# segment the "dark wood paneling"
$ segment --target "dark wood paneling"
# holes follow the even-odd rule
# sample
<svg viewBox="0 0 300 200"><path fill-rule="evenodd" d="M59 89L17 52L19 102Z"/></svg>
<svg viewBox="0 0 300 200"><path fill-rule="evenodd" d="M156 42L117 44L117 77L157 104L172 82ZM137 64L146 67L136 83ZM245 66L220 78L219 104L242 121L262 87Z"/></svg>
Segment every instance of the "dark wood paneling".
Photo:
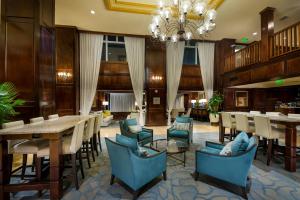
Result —
<svg viewBox="0 0 300 200"><path fill-rule="evenodd" d="M21 113L15 118L27 120L32 117L43 115L45 116L52 113L55 107L54 98L54 79L53 74L54 64L53 66L54 47L53 43L54 39L54 33L51 26L46 28L41 26L39 13L41 9L47 10L49 16L54 17L54 7L48 7L45 4L41 5L40 1L28 0L1 0L1 47L0 56L1 60L0 81L8 81L14 83L20 93L19 97L25 100L26 104L16 109ZM54 6L54 0L50 0Z"/></svg>
<svg viewBox="0 0 300 200"><path fill-rule="evenodd" d="M6 7L6 16L11 17L19 17L30 18L34 18L35 14L35 10L36 4L39 2L36 0L7 0Z"/></svg>
<svg viewBox="0 0 300 200"><path fill-rule="evenodd" d="M200 66L196 65L183 65L182 68L181 76L179 86L179 90L183 90L187 91L191 90L192 91L198 91L203 90L203 89Z"/></svg>
<svg viewBox="0 0 300 200"><path fill-rule="evenodd" d="M146 125L166 125L167 121L166 116L166 49L164 43L153 42L150 38L146 38L146 55L145 59L146 73L146 86L147 106L147 110ZM160 98L160 104L158 105L153 104L153 98L156 97ZM152 75L157 76L161 76L163 80L152 80Z"/></svg>
<svg viewBox="0 0 300 200"><path fill-rule="evenodd" d="M261 49L260 54L261 62L263 62L268 61L269 57L269 37L273 35L274 33L274 8L267 7L262 11L260 12L261 18Z"/></svg>
<svg viewBox="0 0 300 200"><path fill-rule="evenodd" d="M79 74L78 51L78 30L74 27L56 27L56 107L57 112L61 115L78 114L79 108L79 84L78 86L79 78ZM60 72L64 72L72 74L72 77L65 79L59 78L57 75Z"/></svg>
<svg viewBox="0 0 300 200"><path fill-rule="evenodd" d="M291 59L287 60L287 74L290 75L296 75L300 74L300 57L298 57Z"/></svg>
<svg viewBox="0 0 300 200"><path fill-rule="evenodd" d="M255 82L268 80L284 76L284 62L282 61L283 62L279 62L264 66L251 70L251 82Z"/></svg>
<svg viewBox="0 0 300 200"><path fill-rule="evenodd" d="M40 0L40 24L43 26L50 27L54 27L54 25L55 25L53 12L54 8L54 1L52 0Z"/></svg>

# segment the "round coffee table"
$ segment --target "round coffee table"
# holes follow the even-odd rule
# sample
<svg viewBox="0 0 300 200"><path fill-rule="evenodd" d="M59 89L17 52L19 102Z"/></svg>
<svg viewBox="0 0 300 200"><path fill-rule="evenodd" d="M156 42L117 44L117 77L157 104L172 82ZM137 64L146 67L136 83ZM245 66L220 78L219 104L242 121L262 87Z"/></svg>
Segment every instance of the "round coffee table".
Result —
<svg viewBox="0 0 300 200"><path fill-rule="evenodd" d="M157 151L162 151L166 150L167 154L168 157L180 162L181 165L182 163L185 168L186 158L186 151L188 151L189 147L189 145L185 142L178 140L170 139L172 140L167 141L167 139L157 139L152 142L154 143L150 145L150 149L151 148ZM182 158L181 158L177 156L175 155L182 154Z"/></svg>

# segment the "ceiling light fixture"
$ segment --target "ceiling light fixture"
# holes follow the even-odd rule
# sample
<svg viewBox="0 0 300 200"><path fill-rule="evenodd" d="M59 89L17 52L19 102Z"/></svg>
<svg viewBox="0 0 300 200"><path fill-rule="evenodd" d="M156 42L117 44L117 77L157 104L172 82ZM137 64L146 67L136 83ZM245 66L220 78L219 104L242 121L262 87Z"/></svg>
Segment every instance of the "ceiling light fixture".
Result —
<svg viewBox="0 0 300 200"><path fill-rule="evenodd" d="M253 35L254 36L255 36L259 33L255 32L251 34Z"/></svg>
<svg viewBox="0 0 300 200"><path fill-rule="evenodd" d="M92 10L89 12L94 15L96 13L94 12L96 11Z"/></svg>
<svg viewBox="0 0 300 200"><path fill-rule="evenodd" d="M202 38L206 34L214 29L216 25L215 23L216 15L217 14L215 10L209 7L206 0L160 0L158 4L158 9L153 17L152 22L149 26L149 30L151 33L153 38L163 41L169 40L173 42L189 40L196 38Z"/></svg>

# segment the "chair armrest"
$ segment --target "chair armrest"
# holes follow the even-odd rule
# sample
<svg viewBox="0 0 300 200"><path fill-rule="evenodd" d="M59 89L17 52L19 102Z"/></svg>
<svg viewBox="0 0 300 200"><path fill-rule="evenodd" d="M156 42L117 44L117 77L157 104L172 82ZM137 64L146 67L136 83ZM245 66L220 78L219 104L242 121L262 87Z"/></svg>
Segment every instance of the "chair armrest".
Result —
<svg viewBox="0 0 300 200"><path fill-rule="evenodd" d="M137 133L133 133L128 131L127 133L126 131L124 135L131 138L138 139L138 134Z"/></svg>
<svg viewBox="0 0 300 200"><path fill-rule="evenodd" d="M222 150L224 146L223 144L216 143L214 142L206 141L206 147L214 148L217 149Z"/></svg>
<svg viewBox="0 0 300 200"><path fill-rule="evenodd" d="M167 129L167 131L168 133L173 131L176 130L174 126L171 126L171 127Z"/></svg>
<svg viewBox="0 0 300 200"><path fill-rule="evenodd" d="M150 133L153 134L153 130L151 129L146 128L142 128L142 131L145 131Z"/></svg>
<svg viewBox="0 0 300 200"><path fill-rule="evenodd" d="M239 186L246 187L247 179L248 174L254 158L256 148L252 148L252 149L242 154L235 156L226 156L204 152L200 151L196 151L196 171L200 173L208 175L234 184Z"/></svg>
<svg viewBox="0 0 300 200"><path fill-rule="evenodd" d="M150 181L156 177L162 174L162 172L166 171L166 164L167 158L166 151L163 151L156 154L146 157L140 157L135 154L132 152L130 152L133 169L134 178L136 182L134 183L137 185L142 186Z"/></svg>

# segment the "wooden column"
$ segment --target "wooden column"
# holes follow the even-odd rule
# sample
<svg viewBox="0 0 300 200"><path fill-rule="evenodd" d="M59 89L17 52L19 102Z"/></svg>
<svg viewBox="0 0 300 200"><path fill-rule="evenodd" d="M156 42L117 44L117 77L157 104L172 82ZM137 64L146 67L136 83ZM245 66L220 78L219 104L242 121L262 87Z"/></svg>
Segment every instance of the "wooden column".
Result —
<svg viewBox="0 0 300 200"><path fill-rule="evenodd" d="M266 8L260 12L261 18L261 50L260 54L261 58L261 62L264 62L269 60L269 37L273 35L274 33L274 10L276 9L269 7Z"/></svg>
<svg viewBox="0 0 300 200"><path fill-rule="evenodd" d="M78 114L79 110L79 41L79 35L76 27L57 26L56 29L56 110L59 115L69 115ZM70 77L64 77L57 75L60 73L69 73Z"/></svg>
<svg viewBox="0 0 300 200"><path fill-rule="evenodd" d="M158 42L154 42L151 38L146 38L145 64L146 76L145 82L146 82L147 108L146 125L167 125L166 110L166 48L164 43ZM161 76L163 80L153 80L151 76Z"/></svg>

